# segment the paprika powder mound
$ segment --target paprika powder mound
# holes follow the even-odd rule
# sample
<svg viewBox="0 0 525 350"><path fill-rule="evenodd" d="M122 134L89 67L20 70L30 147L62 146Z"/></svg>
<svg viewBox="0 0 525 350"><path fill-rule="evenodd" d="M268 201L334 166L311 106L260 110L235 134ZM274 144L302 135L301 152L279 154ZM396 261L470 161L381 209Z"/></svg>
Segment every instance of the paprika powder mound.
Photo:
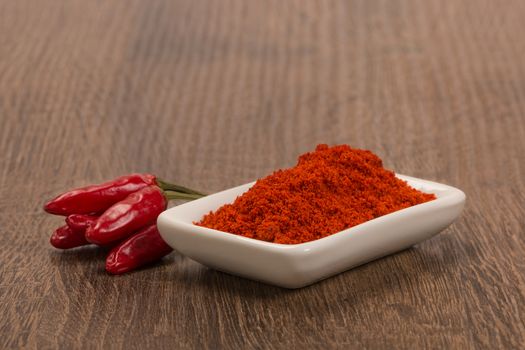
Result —
<svg viewBox="0 0 525 350"><path fill-rule="evenodd" d="M411 187L404 181L397 178L393 172L384 168L380 158L368 150L354 149L347 145L330 146L322 144L317 146L315 151L301 155L296 166L285 170L278 170L266 177L258 180L249 190L240 196L231 204L227 204L215 211L205 215L197 225L250 238L281 244L297 244L319 239L392 212L435 199L435 195L421 192Z"/></svg>

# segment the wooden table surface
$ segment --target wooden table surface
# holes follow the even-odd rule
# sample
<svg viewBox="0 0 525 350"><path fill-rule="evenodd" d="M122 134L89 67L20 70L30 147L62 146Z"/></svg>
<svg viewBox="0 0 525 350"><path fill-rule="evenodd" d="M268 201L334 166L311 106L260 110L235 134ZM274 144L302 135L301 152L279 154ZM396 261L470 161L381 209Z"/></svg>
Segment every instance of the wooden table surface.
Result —
<svg viewBox="0 0 525 350"><path fill-rule="evenodd" d="M393 0L331 1L116 1L0 0L0 348L234 348L517 348L525 346L525 59L525 1L441 1ZM277 168L292 166L299 154L313 149L317 143L346 144L375 151L395 171L448 184L464 189L469 199L459 220L438 236L411 249L352 270L301 290L286 290L216 272L175 253L152 267L114 278L104 272L105 251L89 247L72 251L57 251L48 244L49 235L62 219L42 213L43 201L71 187L98 182L131 172L150 172L211 193L262 177Z"/></svg>

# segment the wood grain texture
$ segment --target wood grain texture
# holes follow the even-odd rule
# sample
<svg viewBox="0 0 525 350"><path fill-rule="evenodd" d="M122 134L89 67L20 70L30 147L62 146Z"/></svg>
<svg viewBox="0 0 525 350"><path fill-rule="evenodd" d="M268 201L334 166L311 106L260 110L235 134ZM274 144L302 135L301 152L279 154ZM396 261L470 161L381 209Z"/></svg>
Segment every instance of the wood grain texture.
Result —
<svg viewBox="0 0 525 350"><path fill-rule="evenodd" d="M525 60L525 2L409 0L294 1L118 1L0 0L0 348L303 348L521 348L525 346ZM116 278L104 273L104 251L89 248L63 253L50 248L47 237L62 220L42 213L43 200L70 187L96 182L134 171L148 171L210 193L253 180L277 168L292 166L297 156L320 143L345 143L373 150L398 172L454 185L467 192L468 201L462 218L440 235L409 250L366 265L304 289L284 290L216 272L175 254L156 266Z"/></svg>

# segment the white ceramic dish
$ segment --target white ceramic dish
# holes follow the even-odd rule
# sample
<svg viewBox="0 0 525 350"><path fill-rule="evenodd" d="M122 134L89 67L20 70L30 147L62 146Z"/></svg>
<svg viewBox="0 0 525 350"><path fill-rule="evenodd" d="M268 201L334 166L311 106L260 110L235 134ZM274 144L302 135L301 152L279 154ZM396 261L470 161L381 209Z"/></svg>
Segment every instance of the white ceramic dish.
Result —
<svg viewBox="0 0 525 350"><path fill-rule="evenodd" d="M397 175L411 186L424 192L436 194L437 199L383 216L318 240L294 245L283 245L256 240L194 225L193 222L201 219L203 215L218 208L224 204L233 202L235 198L249 189L254 183L247 184L223 191L170 209L162 213L158 219L158 228L164 240L178 252L205 265L218 270L240 276L287 288L296 288L303 287L370 261L399 251L432 237L450 225L459 215L464 205L465 195L461 190L442 184L401 175Z"/></svg>

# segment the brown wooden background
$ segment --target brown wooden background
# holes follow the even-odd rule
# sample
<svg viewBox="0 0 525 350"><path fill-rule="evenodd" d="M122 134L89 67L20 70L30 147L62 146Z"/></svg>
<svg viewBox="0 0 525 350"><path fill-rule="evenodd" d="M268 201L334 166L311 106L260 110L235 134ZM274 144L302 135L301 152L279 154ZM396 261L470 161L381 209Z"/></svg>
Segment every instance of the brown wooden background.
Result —
<svg viewBox="0 0 525 350"><path fill-rule="evenodd" d="M525 1L386 0L338 1L116 1L0 0L0 348L102 347L131 349L156 348L424 348L516 348L525 346L525 181ZM175 254L160 264L125 276L111 277L104 272L104 252L89 248L65 253L50 248L48 238L61 219L42 214L43 200L71 187L96 182L134 171L149 171L189 186L212 192L247 182L278 168L292 166L300 153L313 149L317 143L345 143L375 151L397 172L455 185L467 192L468 202L462 217L441 235L402 253L374 262L302 290L284 290L216 272Z"/></svg>

